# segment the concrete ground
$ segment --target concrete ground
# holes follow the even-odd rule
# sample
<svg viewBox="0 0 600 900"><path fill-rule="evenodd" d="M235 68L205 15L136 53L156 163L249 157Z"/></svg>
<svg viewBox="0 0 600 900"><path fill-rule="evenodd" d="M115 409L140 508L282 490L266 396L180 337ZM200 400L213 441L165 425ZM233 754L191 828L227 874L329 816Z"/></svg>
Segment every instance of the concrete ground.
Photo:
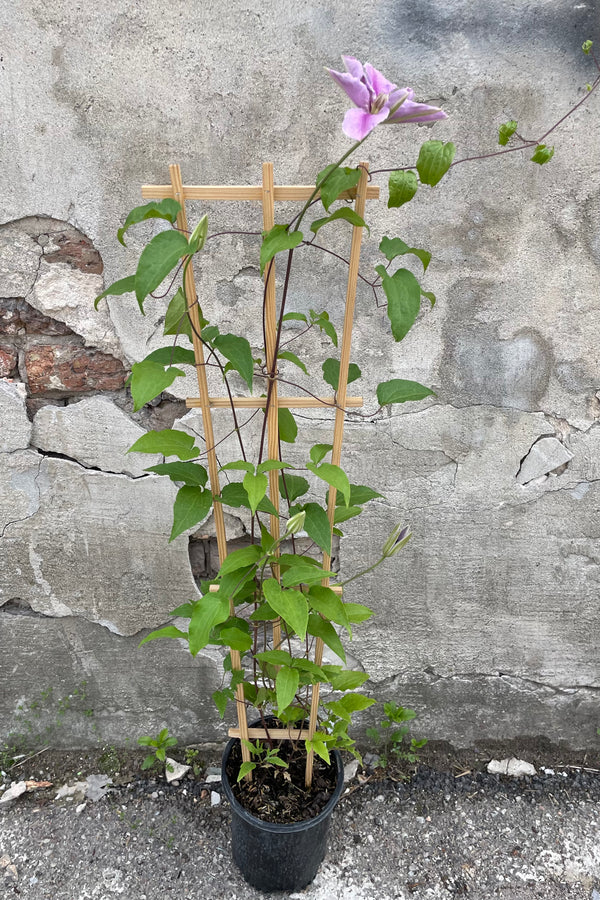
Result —
<svg viewBox="0 0 600 900"><path fill-rule="evenodd" d="M373 900L468 897L472 900L534 898L600 900L600 774L569 768L539 777L514 779L482 773L438 773L422 765L410 783L385 780L352 780L331 821L328 853L313 884L304 891L288 896L310 900ZM147 900L217 898L256 900L264 895L248 886L231 861L229 808L220 795L220 784L184 778L176 787L162 781L130 780L96 801L76 795L69 799L54 800L56 791L33 791L0 808L0 897L27 900Z"/></svg>

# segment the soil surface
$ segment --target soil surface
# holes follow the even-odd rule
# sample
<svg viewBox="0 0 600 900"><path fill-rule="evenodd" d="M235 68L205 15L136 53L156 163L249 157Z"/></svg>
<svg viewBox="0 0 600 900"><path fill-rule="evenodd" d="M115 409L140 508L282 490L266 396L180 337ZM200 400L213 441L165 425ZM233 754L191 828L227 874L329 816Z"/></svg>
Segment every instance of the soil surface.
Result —
<svg viewBox="0 0 600 900"><path fill-rule="evenodd" d="M307 788L305 782L306 753L303 747L284 740L279 746L279 757L287 764L287 768L272 766L256 768L252 773L252 781L242 780L238 782L237 778L242 760L239 742L233 749L228 760L227 772L235 799L252 815L264 821L282 824L289 824L303 821L316 817L326 805L336 787L336 770L334 765L327 765L317 756L314 760L312 785Z"/></svg>

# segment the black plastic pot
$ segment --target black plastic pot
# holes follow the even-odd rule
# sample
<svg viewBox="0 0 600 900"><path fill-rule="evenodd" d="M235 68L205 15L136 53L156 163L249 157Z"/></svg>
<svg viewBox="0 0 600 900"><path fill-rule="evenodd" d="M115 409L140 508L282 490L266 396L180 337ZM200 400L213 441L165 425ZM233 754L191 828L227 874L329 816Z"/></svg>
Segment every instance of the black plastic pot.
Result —
<svg viewBox="0 0 600 900"><path fill-rule="evenodd" d="M234 737L226 746L222 762L222 786L232 811L232 853L235 862L247 882L261 891L296 891L302 889L312 882L325 855L327 834L330 818L344 787L344 769L340 753L335 749L331 754L332 762L336 769L336 787L325 807L314 819L287 825L262 821L253 816L242 807L236 799L231 788L226 771L229 756L238 739Z"/></svg>

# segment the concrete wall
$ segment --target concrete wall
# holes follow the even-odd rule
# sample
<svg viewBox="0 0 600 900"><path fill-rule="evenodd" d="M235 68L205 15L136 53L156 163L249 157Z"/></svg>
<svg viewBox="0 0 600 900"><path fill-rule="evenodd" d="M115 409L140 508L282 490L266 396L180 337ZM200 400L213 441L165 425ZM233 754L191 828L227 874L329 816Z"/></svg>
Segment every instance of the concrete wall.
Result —
<svg viewBox="0 0 600 900"><path fill-rule="evenodd" d="M193 659L174 641L136 647L144 632L167 621L169 610L196 593L195 578L215 565L210 524L167 545L174 488L141 471L150 462L123 455L142 430L180 422L194 381L134 415L124 383L129 365L161 343L161 303L150 301L141 320L131 297L113 299L95 314L91 302L102 285L132 272L147 226L120 249L114 233L145 183L166 183L169 162L180 162L186 183L258 184L263 160L273 160L278 183L311 183L319 169L350 146L340 128L346 100L321 67L338 67L342 51L366 60L451 115L432 132L412 126L379 129L361 154L377 169L414 162L422 139L455 140L460 158L494 150L497 125L516 117L525 136L537 137L583 96L595 70L579 47L594 29L593 4L444 0L349 0L343 3L145 3L18 0L0 5L3 164L0 170L0 593L0 734L23 728L24 711L44 693L32 726L65 744L122 743L167 724L180 740L212 740L225 733L209 702L220 681L218 656L210 651ZM384 232L434 252L425 284L439 299L402 344L396 346L367 286L359 290L353 358L361 364L366 417L349 417L343 460L354 481L373 485L385 494L340 542L339 563L345 577L376 553L396 521L411 521L415 538L378 576L353 584L350 597L372 604L376 618L359 629L351 649L357 663L371 673L374 695L413 706L420 714L419 733L463 745L479 738L542 734L580 747L597 741L598 709L600 436L598 294L600 251L599 109L594 96L554 134L555 159L539 168L520 154L456 167L436 190L424 189L409 206L388 212L384 176L381 201L369 205L371 236L365 243L361 268L368 275ZM197 274L204 309L215 322L243 327L257 343L256 305L261 298L256 239L227 236ZM344 265L324 271L308 250L292 285L290 309L329 308L342 324ZM374 386L388 377L410 378L431 386L438 397L375 415ZM259 209L242 203L207 207L212 226L260 230ZM309 442L330 440L331 424L323 415L300 416ZM243 540L245 521L229 517L232 537ZM316 361L326 344L315 338L305 352ZM195 412L177 427L198 427ZM72 693L66 713L57 707Z"/></svg>

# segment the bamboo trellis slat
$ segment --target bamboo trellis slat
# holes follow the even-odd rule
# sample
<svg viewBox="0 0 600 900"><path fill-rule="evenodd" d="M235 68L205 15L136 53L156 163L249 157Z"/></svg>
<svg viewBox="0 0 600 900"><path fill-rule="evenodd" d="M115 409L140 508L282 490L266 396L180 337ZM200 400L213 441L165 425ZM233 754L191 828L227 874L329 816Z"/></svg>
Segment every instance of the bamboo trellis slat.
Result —
<svg viewBox="0 0 600 900"><path fill-rule="evenodd" d="M363 228L353 226L342 340L338 389L334 397L278 397L276 376L270 377L267 397L214 397L209 395L196 290L192 264L185 267L185 284L196 362L199 397L186 399L187 408L201 408L211 490L217 497L220 493L220 488L211 410L218 408L267 408L268 458L279 460L278 413L279 408L309 408L328 407L336 410L331 462L339 467L343 438L345 409L362 407L362 398L346 396L355 300ZM185 233L189 233L185 204L186 200L205 200L256 201L262 204L264 230L270 230L275 223L274 206L275 201L307 201L315 189L311 186L274 186L272 163L264 163L261 186L183 186L179 165L169 165L171 185L143 185L142 197L146 199L174 198L181 206L176 225ZM265 272L265 352L268 372L274 373L277 326L276 291L273 259ZM229 736L242 738L242 759L250 761L250 752L243 740L267 738L265 728L248 728L243 688L241 683L236 689L236 704L239 727L230 729ZM312 689L309 729L269 729L269 737L277 739L312 739L315 734L320 693L318 683ZM358 186L340 196L355 201L356 212L363 218L366 200L379 198L379 188L368 184L368 164L363 162ZM214 513L219 559L222 564L227 555L227 542L222 503L214 503ZM269 493L272 504L279 510L278 470L269 472ZM336 489L330 486L327 512L331 529L334 523ZM312 782L314 754L308 753L306 768L306 785ZM273 647L278 647L281 642L280 623L278 619L273 622ZM232 669L242 671L240 652L231 650ZM315 647L315 663L322 664L323 642L317 637ZM271 515L271 536L279 538L279 517ZM329 571L331 560L329 554L323 554L323 569ZM273 576L279 578L279 568L273 566ZM335 585L332 590L341 595L341 588ZM234 604L230 600L230 612L234 615ZM321 583L328 587L329 578ZM245 777L251 781L251 773Z"/></svg>

